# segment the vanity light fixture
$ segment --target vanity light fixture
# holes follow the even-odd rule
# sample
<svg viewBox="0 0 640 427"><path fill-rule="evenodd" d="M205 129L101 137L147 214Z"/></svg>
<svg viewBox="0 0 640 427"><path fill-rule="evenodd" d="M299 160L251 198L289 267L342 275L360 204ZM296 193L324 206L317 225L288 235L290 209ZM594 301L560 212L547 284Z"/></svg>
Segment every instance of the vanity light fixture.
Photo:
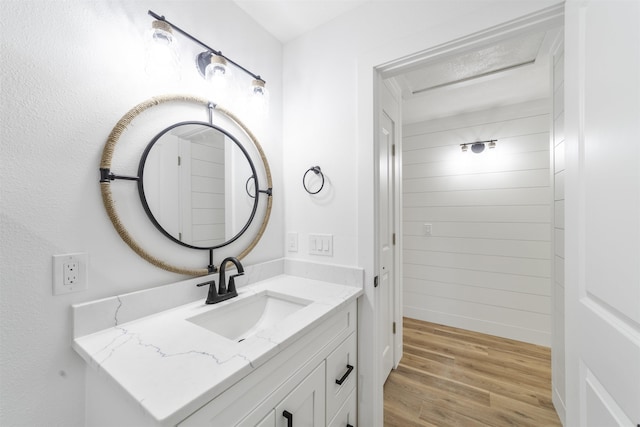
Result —
<svg viewBox="0 0 640 427"><path fill-rule="evenodd" d="M229 63L253 78L253 82L251 88L252 93L259 95L266 95L266 90L265 85L266 81L260 77L226 56L222 54L222 52L212 48L174 24L170 22L163 16L157 14L150 10L147 13L155 19L153 26L163 26L165 29L174 30L206 49L204 52L199 53L196 57L196 66L202 77L208 80L215 80L222 77L227 78L230 76ZM256 85L261 88L256 91Z"/></svg>
<svg viewBox="0 0 640 427"><path fill-rule="evenodd" d="M471 147L471 151L478 154L484 152L486 144L491 149L495 148L497 140L487 140L485 141L479 141L467 143L460 144L462 152L467 152L469 147Z"/></svg>

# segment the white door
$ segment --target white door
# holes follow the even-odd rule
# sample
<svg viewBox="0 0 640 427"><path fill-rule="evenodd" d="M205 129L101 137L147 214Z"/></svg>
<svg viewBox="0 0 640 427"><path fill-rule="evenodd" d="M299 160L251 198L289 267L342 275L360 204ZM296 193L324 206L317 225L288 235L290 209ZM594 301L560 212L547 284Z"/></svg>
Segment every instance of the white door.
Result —
<svg viewBox="0 0 640 427"><path fill-rule="evenodd" d="M570 1L566 7L565 56L566 170L566 336L567 426L640 426L640 1Z"/></svg>
<svg viewBox="0 0 640 427"><path fill-rule="evenodd" d="M393 353L394 343L393 339L394 277L394 232L393 228L394 220L394 160L393 156L394 144L394 123L388 115L383 110L380 119L379 154L379 184L378 205L379 221L378 225L379 259L378 299L379 303L379 327L382 368L381 385L386 380L392 368L394 361Z"/></svg>

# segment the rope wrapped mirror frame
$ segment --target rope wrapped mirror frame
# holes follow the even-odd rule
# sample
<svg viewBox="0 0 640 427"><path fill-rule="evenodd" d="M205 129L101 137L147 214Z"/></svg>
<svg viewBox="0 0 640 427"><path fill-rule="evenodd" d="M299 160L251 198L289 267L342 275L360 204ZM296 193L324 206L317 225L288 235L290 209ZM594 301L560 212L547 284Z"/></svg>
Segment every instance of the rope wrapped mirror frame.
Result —
<svg viewBox="0 0 640 427"><path fill-rule="evenodd" d="M262 147L252 132L231 112L203 98L189 95L166 95L164 96L154 97L137 105L127 112L116 124L109 135L102 154L100 165L101 178L100 183L103 202L108 215L116 231L128 246L141 257L155 266L171 272L194 276L200 276L209 274L215 271L212 262L213 255L210 250L210 262L208 268L196 269L176 266L151 254L137 242L124 226L117 213L111 190L110 183L114 179L137 180L137 177L126 177L114 175L110 170L113 156L118 141L128 126L134 118L151 107L170 102L189 102L203 105L208 108L213 107L217 111L225 115L243 131L254 145L260 156L265 170L268 190L259 190L259 192L267 194L267 205L263 220L254 239L235 258L242 260L257 244L263 235L269 220L272 207L272 180L270 168Z"/></svg>

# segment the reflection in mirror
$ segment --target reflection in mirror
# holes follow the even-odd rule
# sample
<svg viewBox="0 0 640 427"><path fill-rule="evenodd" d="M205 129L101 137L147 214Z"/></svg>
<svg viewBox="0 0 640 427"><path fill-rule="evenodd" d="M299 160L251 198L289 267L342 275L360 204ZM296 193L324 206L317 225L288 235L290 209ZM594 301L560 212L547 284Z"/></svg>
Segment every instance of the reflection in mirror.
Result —
<svg viewBox="0 0 640 427"><path fill-rule="evenodd" d="M246 184L248 175L253 182L257 177L254 166L244 147L232 136L216 126L202 122L182 122L169 127L156 136L147 147L141 159L139 169L139 184L140 196L145 210L156 227L171 239L185 246L197 248L217 248L232 242L249 226L257 208L256 185L252 189L253 193L247 193Z"/></svg>

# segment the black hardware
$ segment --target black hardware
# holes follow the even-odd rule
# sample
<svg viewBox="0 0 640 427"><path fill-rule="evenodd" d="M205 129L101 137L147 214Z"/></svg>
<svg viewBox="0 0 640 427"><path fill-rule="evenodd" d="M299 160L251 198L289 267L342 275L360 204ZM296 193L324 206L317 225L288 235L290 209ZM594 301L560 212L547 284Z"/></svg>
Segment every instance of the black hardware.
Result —
<svg viewBox="0 0 640 427"><path fill-rule="evenodd" d="M347 426L345 427L355 427L351 425L352 424L347 424Z"/></svg>
<svg viewBox="0 0 640 427"><path fill-rule="evenodd" d="M195 285L199 287L209 285L209 291L205 304L213 304L227 300L237 296L238 295L235 284L235 278L244 274L244 268L238 259L233 257L228 257L223 260L219 269L219 284L217 290L215 280L212 280ZM227 288L225 280L225 273L226 265L229 261L236 266L238 273L229 278L229 284ZM209 271L214 270L215 273L215 267L211 265L212 263L211 258L210 260Z"/></svg>
<svg viewBox="0 0 640 427"><path fill-rule="evenodd" d="M239 274L232 275L229 279L228 287L227 288L227 292L234 293L232 292L237 292L236 290L235 283L235 279L236 277L244 275L244 273L237 273Z"/></svg>
<svg viewBox="0 0 640 427"><path fill-rule="evenodd" d="M471 147L471 151L475 153L479 153L483 152L485 148L485 144L489 144L489 148L495 148L495 146L497 141L498 140L494 139L492 140L478 141L475 142L465 143L460 144L461 147L463 152L467 150L469 145Z"/></svg>
<svg viewBox="0 0 640 427"><path fill-rule="evenodd" d="M252 195L248 185L253 178L255 181L255 176L250 176L247 180L245 184L245 189L250 198L256 199L256 196ZM267 196L272 196L272 188L269 188L265 190L255 189L254 187L254 191L258 193L263 193L269 195Z"/></svg>
<svg viewBox="0 0 640 427"><path fill-rule="evenodd" d="M343 376L338 380L338 379L335 380L336 384L341 385L345 382L347 378L353 370L354 368L354 366L347 364L347 370Z"/></svg>
<svg viewBox="0 0 640 427"><path fill-rule="evenodd" d="M237 292L233 293L225 292L219 292L216 288L216 284L214 280L195 285L199 287L209 285L209 290L205 304L215 304L232 298L237 296ZM220 291L224 291L221 288Z"/></svg>
<svg viewBox="0 0 640 427"><path fill-rule="evenodd" d="M255 178L254 176L250 176L247 180L245 184L245 189L250 198L255 198L256 196L252 194L251 193L249 189L249 184L251 180ZM254 189L255 191L255 188Z"/></svg>
<svg viewBox="0 0 640 427"><path fill-rule="evenodd" d="M323 189L325 182L324 174L321 171L321 170L320 166L313 166L307 170L303 176L303 186L306 191L310 194L315 195L313 194L317 194ZM313 172L321 177L322 181L320 188L316 191L313 192L309 190L306 184L306 179L307 175L309 172Z"/></svg>
<svg viewBox="0 0 640 427"><path fill-rule="evenodd" d="M378 287L379 285L379 278L380 277L376 276L374 278L374 287Z"/></svg>
<svg viewBox="0 0 640 427"><path fill-rule="evenodd" d="M149 9L148 14L157 20L163 21L169 25L174 29L191 40L205 48L209 52L223 58L232 64L251 76L255 79L266 83L266 81L259 76L253 73L239 64L225 56L221 52L214 49L205 44L201 41L196 38L167 20L162 16L158 15L150 10ZM207 58L210 59L210 54Z"/></svg>
<svg viewBox="0 0 640 427"><path fill-rule="evenodd" d="M209 274L214 273L215 273L218 271L216 267L213 264L213 251L211 248L209 251L209 263L207 267L208 271Z"/></svg>
<svg viewBox="0 0 640 427"><path fill-rule="evenodd" d="M218 289L216 289L215 280L208 281L197 285L198 287L208 285L210 285L209 292L205 304L213 304L227 300L237 296L238 294L236 289L235 280L236 277L244 275L244 269L240 261L233 257L228 257L223 260L219 269L219 282ZM230 277L228 288L225 279L225 273L226 265L229 261L236 266L238 273ZM216 269L211 264L208 270Z"/></svg>
<svg viewBox="0 0 640 427"><path fill-rule="evenodd" d="M139 181L139 177L126 176L118 175L113 174L108 168L100 168L100 182L108 182L112 181L116 179L128 180L135 181Z"/></svg>
<svg viewBox="0 0 640 427"><path fill-rule="evenodd" d="M287 420L287 427L293 427L293 414L285 410L283 413L283 415Z"/></svg>

